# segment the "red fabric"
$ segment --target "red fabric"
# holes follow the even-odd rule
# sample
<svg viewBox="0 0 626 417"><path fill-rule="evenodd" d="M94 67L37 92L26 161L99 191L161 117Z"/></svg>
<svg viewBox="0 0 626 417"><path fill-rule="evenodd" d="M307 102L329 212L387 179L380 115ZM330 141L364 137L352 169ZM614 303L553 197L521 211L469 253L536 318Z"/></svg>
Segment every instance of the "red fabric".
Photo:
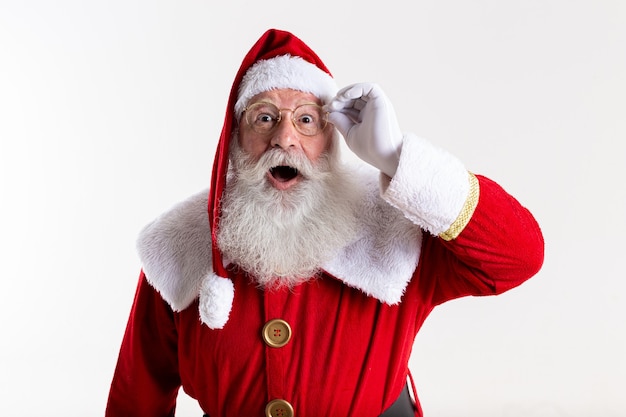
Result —
<svg viewBox="0 0 626 417"><path fill-rule="evenodd" d="M316 66L330 75L330 72L315 52L308 47L304 42L289 32L274 29L270 29L263 34L246 55L237 73L231 89L223 127L217 147L214 161L208 205L213 241L216 242L216 233L220 209L220 201L225 184L228 164L229 145L232 133L236 126L236 115L233 114L238 95L239 86L247 70L258 61L288 54L300 57ZM224 268L220 251L214 243L213 248L213 263L214 271L218 276L226 277L227 273Z"/></svg>
<svg viewBox="0 0 626 417"><path fill-rule="evenodd" d="M543 264L544 246L542 233L532 214L495 182L483 176L478 176L480 189L479 200L477 208L469 223L457 238L448 242L438 239L427 239L424 243L424 250L429 254L426 259L423 255L418 269L427 275L435 273L440 275L442 264L446 267L445 275L449 277L463 276L463 280L439 278L439 286L433 289L432 302L436 305L455 298L468 295L483 295L500 294L516 286L537 273ZM447 251L431 250L431 245L443 245ZM432 267L440 272L431 271Z"/></svg>
<svg viewBox="0 0 626 417"><path fill-rule="evenodd" d="M128 322L111 388L106 412L106 416L133 416L168 417L174 415L177 393L181 383L178 366L177 330L172 319L174 315L170 308L147 282L142 271L131 314Z"/></svg>
<svg viewBox="0 0 626 417"><path fill-rule="evenodd" d="M179 382L211 417L264 415L265 404L273 398L284 398L292 404L298 417L340 416L376 417L396 399L405 383L414 339L425 319L436 305L461 296L499 294L520 284L537 272L543 261L543 239L539 228L531 214L495 183L480 176L480 199L474 215L458 239L448 242L426 234L424 238L419 265L399 305L388 306L326 275L301 285L292 290L265 292L255 287L246 276L230 273L235 287L235 296L230 319L222 330L212 330L199 322L197 301L181 313L173 313L142 275L111 389L106 417L165 416L172 412ZM265 346L260 331L267 320L275 318L285 319L293 329L292 340L281 349ZM422 416L421 410L417 409L415 415Z"/></svg>

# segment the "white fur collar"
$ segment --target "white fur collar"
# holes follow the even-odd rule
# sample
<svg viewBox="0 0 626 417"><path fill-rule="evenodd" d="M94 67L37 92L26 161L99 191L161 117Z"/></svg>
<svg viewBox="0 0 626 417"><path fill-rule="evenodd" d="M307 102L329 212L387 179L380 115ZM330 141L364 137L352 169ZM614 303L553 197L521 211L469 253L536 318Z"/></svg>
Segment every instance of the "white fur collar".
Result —
<svg viewBox="0 0 626 417"><path fill-rule="evenodd" d="M233 298L233 286L229 279L219 277L212 272L211 249L211 237L207 209L208 191L203 191L177 205L144 228L138 239L138 250L147 279L175 311L184 310L200 295L200 314L203 322L213 328L221 328L227 322ZM352 243L342 249L333 260L322 268L347 284L387 304L398 304L418 263L422 234L421 229L404 217L402 213L380 198L377 171L367 170L362 179L362 202L358 216L360 224L360 233Z"/></svg>

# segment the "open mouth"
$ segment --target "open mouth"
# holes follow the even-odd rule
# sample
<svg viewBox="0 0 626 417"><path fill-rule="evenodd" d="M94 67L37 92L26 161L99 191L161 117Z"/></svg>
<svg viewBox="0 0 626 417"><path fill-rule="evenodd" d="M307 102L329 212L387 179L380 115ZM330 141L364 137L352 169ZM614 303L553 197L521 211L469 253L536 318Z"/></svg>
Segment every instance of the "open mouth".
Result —
<svg viewBox="0 0 626 417"><path fill-rule="evenodd" d="M274 179L280 182L287 182L297 177L298 175L298 170L292 167L288 166L276 166L270 169L270 173Z"/></svg>

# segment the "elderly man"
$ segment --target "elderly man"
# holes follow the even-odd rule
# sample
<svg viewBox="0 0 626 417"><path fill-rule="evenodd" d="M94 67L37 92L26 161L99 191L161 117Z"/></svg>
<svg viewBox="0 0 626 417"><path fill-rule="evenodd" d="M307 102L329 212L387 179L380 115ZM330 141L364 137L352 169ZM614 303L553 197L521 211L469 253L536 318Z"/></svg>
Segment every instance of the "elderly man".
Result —
<svg viewBox="0 0 626 417"><path fill-rule="evenodd" d="M537 273L543 262L543 236L531 213L493 181L468 172L459 160L423 139L400 130L391 104L376 84L355 84L337 91L334 80L318 56L298 38L284 31L267 30L245 57L233 85L214 162L211 188L175 206L144 229L137 244L143 267L111 387L106 416L173 416L179 387L196 400L207 416L341 417L422 416L410 379L408 365L414 338L434 306L461 296L501 294ZM365 164L342 163L339 151L341 139Z"/></svg>

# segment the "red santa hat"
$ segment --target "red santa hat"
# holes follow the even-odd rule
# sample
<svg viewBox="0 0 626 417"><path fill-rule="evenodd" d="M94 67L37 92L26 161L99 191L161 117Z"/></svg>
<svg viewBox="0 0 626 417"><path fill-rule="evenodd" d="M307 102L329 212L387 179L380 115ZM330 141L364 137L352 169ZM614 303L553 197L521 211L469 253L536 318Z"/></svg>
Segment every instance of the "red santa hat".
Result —
<svg viewBox="0 0 626 417"><path fill-rule="evenodd" d="M315 52L301 40L289 32L274 29L270 29L263 34L246 55L237 73L231 89L223 127L217 147L214 162L208 201L209 219L212 238L212 260L214 274L218 276L212 278L213 284L207 283L206 293L214 293L211 289L214 285L220 286L225 284L218 279L228 277L221 255L216 243L216 237L220 211L220 201L225 186L229 157L230 140L241 113L252 97L262 92L274 89L287 88L314 94L324 102L328 102L336 93L337 88L330 72Z"/></svg>

